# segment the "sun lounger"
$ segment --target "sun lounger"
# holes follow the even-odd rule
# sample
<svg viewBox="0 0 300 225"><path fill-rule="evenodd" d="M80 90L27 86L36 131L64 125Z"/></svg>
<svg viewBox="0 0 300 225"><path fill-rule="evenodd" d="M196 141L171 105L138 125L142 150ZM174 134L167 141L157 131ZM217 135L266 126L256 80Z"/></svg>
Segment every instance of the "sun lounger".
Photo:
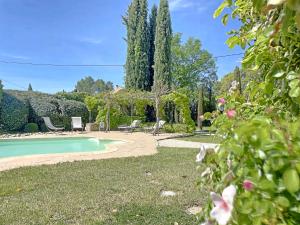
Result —
<svg viewBox="0 0 300 225"><path fill-rule="evenodd" d="M48 130L53 131L62 131L66 128L62 127L55 127L52 123L49 117L42 117L44 121L46 126L48 129Z"/></svg>

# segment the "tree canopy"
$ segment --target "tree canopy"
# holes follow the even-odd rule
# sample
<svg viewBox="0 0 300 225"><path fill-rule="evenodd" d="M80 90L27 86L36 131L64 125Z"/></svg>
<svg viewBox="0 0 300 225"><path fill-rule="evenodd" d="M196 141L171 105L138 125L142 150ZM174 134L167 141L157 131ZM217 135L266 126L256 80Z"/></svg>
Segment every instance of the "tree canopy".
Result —
<svg viewBox="0 0 300 225"><path fill-rule="evenodd" d="M90 94L95 94L103 92L110 90L113 90L113 83L109 81L107 82L106 82L101 79L94 80L91 76L88 76L78 81L75 87L75 90L78 92L84 92Z"/></svg>

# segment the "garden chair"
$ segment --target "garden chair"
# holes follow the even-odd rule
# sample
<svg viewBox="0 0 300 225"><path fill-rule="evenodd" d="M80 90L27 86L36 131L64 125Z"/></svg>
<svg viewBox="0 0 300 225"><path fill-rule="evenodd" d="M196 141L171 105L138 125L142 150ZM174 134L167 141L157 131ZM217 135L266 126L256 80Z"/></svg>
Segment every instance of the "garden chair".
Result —
<svg viewBox="0 0 300 225"><path fill-rule="evenodd" d="M84 127L82 122L82 118L80 117L74 117L70 118L72 119L71 124L71 128L73 132L75 130L78 129L82 131L84 130Z"/></svg>
<svg viewBox="0 0 300 225"><path fill-rule="evenodd" d="M158 122L158 126L157 128L157 123L153 124L155 125L151 127L145 127L144 130L146 133L150 133L150 132L154 134L155 132L155 134L159 134L161 129L163 129L164 126L166 122L167 121L161 120Z"/></svg>
<svg viewBox="0 0 300 225"><path fill-rule="evenodd" d="M121 126L120 126L117 128L121 131L133 132L135 129L140 128L141 121L139 120L134 120L131 124L130 126L125 126L127 125Z"/></svg>
<svg viewBox="0 0 300 225"><path fill-rule="evenodd" d="M55 127L52 123L49 117L42 117L46 126L47 127L49 131L62 131L66 128L62 127Z"/></svg>

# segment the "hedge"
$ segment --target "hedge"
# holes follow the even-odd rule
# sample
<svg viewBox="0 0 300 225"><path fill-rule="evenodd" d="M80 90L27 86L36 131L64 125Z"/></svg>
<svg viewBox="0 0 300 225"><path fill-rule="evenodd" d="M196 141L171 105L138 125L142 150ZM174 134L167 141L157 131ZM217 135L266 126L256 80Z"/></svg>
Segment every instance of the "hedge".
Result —
<svg viewBox="0 0 300 225"><path fill-rule="evenodd" d="M46 94L38 92L17 91L11 90L5 90L3 98L3 104L1 104L3 111L1 115L6 115L6 117L2 116L1 121L6 120L11 122L7 123L3 123L3 128L8 131L16 130L20 131L28 123L34 123L38 124L39 130L43 131L47 130L43 122L42 117L50 117L54 125L64 125L67 131L71 128L71 117L75 116L82 117L83 122L87 122L88 118L88 111L84 103L81 102L57 98L55 95ZM16 99L19 101L14 101L14 107L7 102L13 101L10 99ZM21 108L26 112L24 116L21 112L19 108ZM6 118L7 116L9 120ZM26 110L24 108L25 106Z"/></svg>
<svg viewBox="0 0 300 225"><path fill-rule="evenodd" d="M1 103L1 120L0 118L1 124L1 129L7 131L13 131L22 130L25 125L26 125L28 121L29 111L28 103L23 99L9 94L4 91L3 96Z"/></svg>

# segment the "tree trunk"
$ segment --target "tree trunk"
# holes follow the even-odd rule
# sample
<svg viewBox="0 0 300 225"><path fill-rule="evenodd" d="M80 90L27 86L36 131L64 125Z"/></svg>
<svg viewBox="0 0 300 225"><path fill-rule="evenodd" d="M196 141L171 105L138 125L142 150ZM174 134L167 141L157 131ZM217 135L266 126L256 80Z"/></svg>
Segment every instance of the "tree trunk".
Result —
<svg viewBox="0 0 300 225"><path fill-rule="evenodd" d="M156 114L156 127L154 128L153 135L156 135L159 131L159 123L160 119L159 116L159 112L160 100L158 96L157 96L155 100Z"/></svg>
<svg viewBox="0 0 300 225"><path fill-rule="evenodd" d="M110 104L108 104L106 118L106 132L109 132L110 130Z"/></svg>
<svg viewBox="0 0 300 225"><path fill-rule="evenodd" d="M93 112L89 111L89 123L93 122L92 121L92 113Z"/></svg>
<svg viewBox="0 0 300 225"><path fill-rule="evenodd" d="M202 121L201 116L203 116L204 111L203 107L204 103L204 99L203 88L202 85L199 90L198 105L198 113L197 117L198 129L202 130L203 126L202 125Z"/></svg>

